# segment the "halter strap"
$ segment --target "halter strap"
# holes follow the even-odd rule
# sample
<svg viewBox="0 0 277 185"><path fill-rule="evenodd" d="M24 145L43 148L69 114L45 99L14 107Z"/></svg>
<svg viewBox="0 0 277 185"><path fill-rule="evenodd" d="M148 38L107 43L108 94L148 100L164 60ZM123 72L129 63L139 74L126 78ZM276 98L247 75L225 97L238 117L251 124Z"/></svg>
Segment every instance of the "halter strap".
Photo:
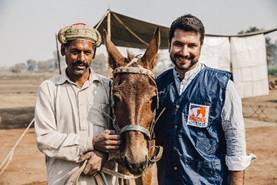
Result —
<svg viewBox="0 0 277 185"><path fill-rule="evenodd" d="M140 65L137 62L139 58L138 57L134 57L126 66L119 67L115 69L114 69L113 73L114 79L117 74L138 74L145 75L151 79L157 88L154 74L151 70L145 68ZM151 139L153 130L154 129L150 128L150 131L143 127L139 125L127 125L124 127L120 129L116 123L114 122L113 121L113 125L116 130L121 134L126 132L129 131L138 131L144 134L147 138L147 139ZM157 103L156 108L158 107L158 98L157 96L156 103ZM136 67L132 67L133 64L138 64L137 66ZM154 120L152 121L151 127L153 126ZM156 114L156 110L155 108L154 114ZM158 92L157 95L158 97Z"/></svg>
<svg viewBox="0 0 277 185"><path fill-rule="evenodd" d="M141 74L149 76L151 79L155 79L154 73L150 70L143 67L139 65L135 67L130 66L136 63L136 65L139 58L137 57L136 57L134 58L125 66L119 67L115 69L114 68L113 75L116 76L116 74L121 73L126 73Z"/></svg>
<svg viewBox="0 0 277 185"><path fill-rule="evenodd" d="M129 131L137 131L143 133L149 140L151 137L151 135L149 131L145 128L139 125L128 125L124 126L120 131L120 134L122 134Z"/></svg>
<svg viewBox="0 0 277 185"><path fill-rule="evenodd" d="M141 67L142 66L136 67L130 67L124 66L126 67L119 67L114 70L113 73L114 77L117 74L121 73L136 74L141 74L146 75L152 78L153 79L155 78L153 72L151 70Z"/></svg>

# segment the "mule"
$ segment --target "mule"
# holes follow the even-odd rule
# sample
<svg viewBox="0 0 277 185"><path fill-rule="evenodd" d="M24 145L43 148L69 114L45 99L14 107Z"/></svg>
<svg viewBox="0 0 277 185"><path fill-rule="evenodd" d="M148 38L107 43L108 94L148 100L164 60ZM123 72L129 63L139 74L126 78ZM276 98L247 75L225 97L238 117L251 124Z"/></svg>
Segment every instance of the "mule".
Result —
<svg viewBox="0 0 277 185"><path fill-rule="evenodd" d="M153 138L153 128L155 121L155 115L158 104L158 99L157 88L152 71L156 63L156 60L160 43L160 30L157 28L154 35L147 48L144 54L141 58L135 57L128 52L128 57L124 57L119 51L110 39L109 35L105 32L103 39L109 56L109 64L113 71L113 82L112 86L113 102L114 126L116 131L121 135L122 143L120 149L119 173L127 175L133 175L135 178L127 180L123 180L124 184L149 185L157 184L157 174L155 162L161 157L162 149L156 146L155 146Z"/></svg>

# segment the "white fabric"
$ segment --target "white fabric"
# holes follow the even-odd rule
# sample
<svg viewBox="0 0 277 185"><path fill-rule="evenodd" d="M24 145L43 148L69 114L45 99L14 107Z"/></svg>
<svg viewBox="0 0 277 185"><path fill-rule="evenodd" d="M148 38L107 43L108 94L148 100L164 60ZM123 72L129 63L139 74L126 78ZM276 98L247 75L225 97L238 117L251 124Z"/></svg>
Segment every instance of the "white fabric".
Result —
<svg viewBox="0 0 277 185"><path fill-rule="evenodd" d="M223 70L230 71L231 71L230 65L231 67L230 54L230 46L229 39L225 37L205 37L201 52L201 55L199 61L207 66Z"/></svg>
<svg viewBox="0 0 277 185"><path fill-rule="evenodd" d="M242 111L242 106L241 99L235 87L233 82L229 80L226 89L226 94L225 101L222 112L222 125L225 137L226 143L226 151L227 149L226 158L226 165L230 171L240 171L245 169L251 164L251 160L256 159L254 154L247 155L246 150L245 129ZM179 94L181 94L187 87L190 83L201 70L203 67L203 65L197 65L194 69L190 71L185 74L185 78L181 82L178 78L177 73L174 69L174 73L176 85L179 89ZM183 83L184 85L180 85Z"/></svg>
<svg viewBox="0 0 277 185"><path fill-rule="evenodd" d="M242 98L243 97L250 97L264 95L268 95L269 91L268 82L268 78L266 57L265 38L263 34L254 36L246 37L231 37L231 52L232 68L234 80L235 83Z"/></svg>

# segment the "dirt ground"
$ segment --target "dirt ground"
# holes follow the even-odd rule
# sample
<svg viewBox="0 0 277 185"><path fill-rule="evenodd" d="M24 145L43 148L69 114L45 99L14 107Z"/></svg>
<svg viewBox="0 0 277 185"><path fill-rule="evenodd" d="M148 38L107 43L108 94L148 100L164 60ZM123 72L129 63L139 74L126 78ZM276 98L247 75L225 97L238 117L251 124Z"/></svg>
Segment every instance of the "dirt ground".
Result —
<svg viewBox="0 0 277 185"><path fill-rule="evenodd" d="M259 123L259 124L251 128L247 128L246 132L248 152L253 153L257 156L257 159L253 161L251 166L246 170L245 181L245 185L277 185L277 124L275 123L267 125L267 123ZM0 177L0 185L46 185L46 174L43 155L38 150L36 147L33 128L26 135L20 145L16 148L13 159L7 169ZM0 132L0 161L2 161L4 157L12 147L15 142L22 133L24 129L11 129L7 130L3 129ZM246 121L247 126L251 124L251 120Z"/></svg>
<svg viewBox="0 0 277 185"><path fill-rule="evenodd" d="M277 185L277 89L270 91L270 95L266 96L244 99L243 104L244 114L246 118L246 132L248 153L253 153L258 157L246 171L245 180L245 185ZM13 159L4 173L0 177L0 185L42 185L46 184L46 175L43 155L36 149L34 130L30 129L15 151ZM0 109L9 108L21 108L34 106L35 99L38 86L44 79L52 75L53 74L44 74L42 75L32 74L30 75L0 75ZM0 129L0 164L21 134L25 129Z"/></svg>
<svg viewBox="0 0 277 185"><path fill-rule="evenodd" d="M273 122L277 122L277 84L276 84L274 89L270 90L269 95L264 96L260 96L248 98L244 98L243 101L243 109L244 117L254 118L253 119L266 121ZM277 81L277 77L270 77L269 79L272 81Z"/></svg>

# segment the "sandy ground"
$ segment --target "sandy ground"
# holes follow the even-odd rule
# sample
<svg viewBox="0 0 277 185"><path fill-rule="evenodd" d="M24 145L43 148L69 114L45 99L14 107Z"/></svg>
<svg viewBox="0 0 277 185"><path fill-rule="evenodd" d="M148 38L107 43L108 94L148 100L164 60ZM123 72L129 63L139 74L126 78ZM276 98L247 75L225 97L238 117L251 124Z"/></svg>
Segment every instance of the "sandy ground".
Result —
<svg viewBox="0 0 277 185"><path fill-rule="evenodd" d="M270 95L266 96L244 99L243 104L244 116L251 119L246 119L246 132L248 152L256 154L257 158L246 171L245 180L245 185L277 185L277 89L270 91ZM44 156L37 150L35 142L34 130L31 128L15 151L13 159L7 169L0 177L0 185L41 185L46 184L46 175L44 161ZM23 76L21 75L0 75L0 109L7 108L21 108L34 106L38 85L45 79L53 74L44 74L42 75L32 74ZM0 164L14 144L24 130L25 129L0 129Z"/></svg>
<svg viewBox="0 0 277 185"><path fill-rule="evenodd" d="M250 127L246 131L248 152L253 153L258 157L246 171L245 180L245 185L277 185L277 124L275 123L259 122L250 120L246 120L246 125ZM38 150L36 147L33 128L26 135L20 144L16 149L13 159L7 169L0 177L0 185L41 185L46 184L46 175L43 155ZM2 129L0 132L0 161L2 161L4 157L12 147L15 142L24 130L22 129L12 129L8 130Z"/></svg>

